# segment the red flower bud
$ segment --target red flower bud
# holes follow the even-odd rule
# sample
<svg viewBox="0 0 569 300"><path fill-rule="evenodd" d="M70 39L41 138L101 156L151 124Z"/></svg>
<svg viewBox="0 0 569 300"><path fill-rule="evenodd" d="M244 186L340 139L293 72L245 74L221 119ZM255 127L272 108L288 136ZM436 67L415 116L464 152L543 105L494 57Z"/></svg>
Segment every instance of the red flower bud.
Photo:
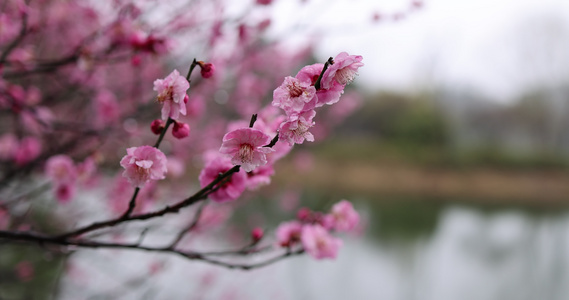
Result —
<svg viewBox="0 0 569 300"><path fill-rule="evenodd" d="M300 209L299 210L297 213L297 219L301 221L302 222L308 222L311 215L312 214L309 208L304 207Z"/></svg>
<svg viewBox="0 0 569 300"><path fill-rule="evenodd" d="M157 119L152 122L150 127L152 132L157 135L161 134L161 133L165 126L165 122L160 119Z"/></svg>
<svg viewBox="0 0 569 300"><path fill-rule="evenodd" d="M257 227L252 230L251 235L254 244L260 241L263 237L264 232L263 231L261 228Z"/></svg>
<svg viewBox="0 0 569 300"><path fill-rule="evenodd" d="M190 133L190 129L189 125L181 122L175 122L174 125L172 132L172 135L177 138L180 139L187 137Z"/></svg>
<svg viewBox="0 0 569 300"><path fill-rule="evenodd" d="M201 69L201 71L200 72L203 78L209 78L214 75L215 70L215 66L211 63L205 63L200 61L198 63Z"/></svg>

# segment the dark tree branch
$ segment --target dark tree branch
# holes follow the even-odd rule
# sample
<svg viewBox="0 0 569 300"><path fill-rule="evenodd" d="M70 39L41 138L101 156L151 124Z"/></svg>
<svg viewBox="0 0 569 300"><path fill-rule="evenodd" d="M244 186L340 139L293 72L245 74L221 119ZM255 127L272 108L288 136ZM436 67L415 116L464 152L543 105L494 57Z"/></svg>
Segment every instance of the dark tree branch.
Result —
<svg viewBox="0 0 569 300"><path fill-rule="evenodd" d="M324 65L324 66L314 86L316 90L320 90L321 88L321 81L324 74L330 65L334 64L333 58L331 56Z"/></svg>
<svg viewBox="0 0 569 300"><path fill-rule="evenodd" d="M219 255L219 253L229 253L227 252L206 252L202 253L193 251L176 250L169 247L160 247L142 246L139 242L133 243L117 243L103 242L79 239L72 239L46 236L38 234L25 232L20 232L0 231L0 239L7 239L19 241L34 242L43 245L49 244L53 245L72 246L87 248L127 249L151 252L157 252L175 254L191 260L200 260L212 264L232 269L239 269L248 270L265 266L279 261L286 258L304 253L304 249L293 250L289 249L284 253L262 261L257 263L248 264L242 263L234 263L207 257L210 255ZM236 255L247 255L252 252L243 252L238 250L233 253Z"/></svg>
<svg viewBox="0 0 569 300"><path fill-rule="evenodd" d="M57 238L67 239L68 238L78 236L88 232L102 228L114 226L125 223L138 220L145 220L165 215L171 213L176 213L183 208L191 205L207 198L208 195L213 191L217 184L229 177L240 170L240 166L235 166L219 176L208 185L193 195L171 206L167 206L163 209L148 213L131 216L122 216L118 218L106 221L98 222L92 224L64 234L57 236Z"/></svg>
<svg viewBox="0 0 569 300"><path fill-rule="evenodd" d="M185 228L180 231L176 237L172 242L169 247L173 249L182 239L185 235L196 228L204 208L208 202L204 201L203 201L198 208L191 223Z"/></svg>
<svg viewBox="0 0 569 300"><path fill-rule="evenodd" d="M0 57L0 64L3 64L6 60L9 55L18 45L22 41L25 36L27 31L28 21L28 17L27 13L22 14L22 19L20 31L18 35L6 48Z"/></svg>

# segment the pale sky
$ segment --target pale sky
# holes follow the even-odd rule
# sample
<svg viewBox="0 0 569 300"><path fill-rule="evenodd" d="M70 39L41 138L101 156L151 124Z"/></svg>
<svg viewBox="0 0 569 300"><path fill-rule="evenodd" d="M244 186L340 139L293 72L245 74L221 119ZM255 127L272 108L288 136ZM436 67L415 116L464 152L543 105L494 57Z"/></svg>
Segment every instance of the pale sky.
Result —
<svg viewBox="0 0 569 300"><path fill-rule="evenodd" d="M303 4L300 0L276 0L271 9L274 17L272 34L287 32L291 44L305 43L304 34L317 32L321 39L316 46L317 55L323 60L342 51L363 55L365 65L356 81L367 88L400 89L418 88L434 84L473 89L492 96L503 102L510 100L522 90L545 81L552 85L558 82L569 82L569 0L425 0L423 8L407 15L404 19L397 22L389 21L371 22L374 12L386 15L408 10L409 0L310 0ZM291 24L306 24L296 31L290 32Z"/></svg>

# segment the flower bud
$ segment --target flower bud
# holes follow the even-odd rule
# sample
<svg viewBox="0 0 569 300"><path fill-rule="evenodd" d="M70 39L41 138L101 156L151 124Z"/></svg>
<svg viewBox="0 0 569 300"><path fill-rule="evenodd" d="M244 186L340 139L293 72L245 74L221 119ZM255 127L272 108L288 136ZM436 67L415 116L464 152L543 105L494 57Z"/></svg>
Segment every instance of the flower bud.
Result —
<svg viewBox="0 0 569 300"><path fill-rule="evenodd" d="M214 75L215 70L215 66L211 63L205 63L200 61L198 63L201 69L201 71L200 72L203 78L209 78Z"/></svg>
<svg viewBox="0 0 569 300"><path fill-rule="evenodd" d="M311 212L309 208L304 207L300 209L299 210L297 213L297 219L302 222L308 222L310 217L311 217Z"/></svg>
<svg viewBox="0 0 569 300"><path fill-rule="evenodd" d="M263 237L264 232L263 231L261 228L257 227L252 230L251 235L253 243L258 243Z"/></svg>
<svg viewBox="0 0 569 300"><path fill-rule="evenodd" d="M177 138L180 139L184 138L188 136L190 132L190 128L188 124L180 122L175 122L174 125L172 132L172 135Z"/></svg>
<svg viewBox="0 0 569 300"><path fill-rule="evenodd" d="M154 134L158 135L161 134L161 133L165 126L165 122L160 119L155 119L151 124L151 130Z"/></svg>

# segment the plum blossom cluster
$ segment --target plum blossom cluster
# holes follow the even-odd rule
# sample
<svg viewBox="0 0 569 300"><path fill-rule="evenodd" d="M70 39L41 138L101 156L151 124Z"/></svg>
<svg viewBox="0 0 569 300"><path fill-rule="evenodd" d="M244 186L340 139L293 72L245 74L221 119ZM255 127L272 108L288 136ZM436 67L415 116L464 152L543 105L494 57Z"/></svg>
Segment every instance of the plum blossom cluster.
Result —
<svg viewBox="0 0 569 300"><path fill-rule="evenodd" d="M287 76L281 86L273 91L272 107L266 107L254 116L248 125L244 120L229 124L229 132L224 135L219 153L230 159L225 159L219 156L206 159L206 165L200 176L200 182L202 187L206 186L219 172L224 172L230 169L235 165L239 165L247 175L236 175L241 179L229 180L219 187L217 191L211 198L219 202L234 200L247 188L256 188L259 184L270 183L270 177L274 172L273 164L288 153L292 148L294 144L302 144L305 140L314 142L314 135L308 130L315 125L316 108L337 103L345 88L355 77L359 68L363 65L361 56L351 55L343 52L325 64L315 64L303 67L295 77ZM279 111L276 107L283 109L284 115Z"/></svg>
<svg viewBox="0 0 569 300"><path fill-rule="evenodd" d="M158 3L130 0L111 1L103 6L93 1L34 1L14 0L3 3L0 13L0 208L0 239L57 246L41 247L42 252L91 248L135 249L182 256L226 267L246 269L260 267L289 256L305 252L317 258L332 258L342 243L332 234L353 229L357 213L348 214L351 204L336 205L327 215L304 210L280 246L287 248L287 253L262 263L233 261L227 255L197 251L181 239L188 233L203 233L226 221L239 202L226 204L270 182L275 172L275 163L289 153L294 145L319 138L336 122L351 112L347 94L341 103L322 113L317 108L338 102L347 84L355 78L362 57L343 53L327 63L306 66L295 76L283 77L310 57L311 47L286 52L278 39L267 41L263 33L271 26L269 0L258 0L237 20L221 8L229 1L187 1L169 12L160 12L161 18L155 19L156 12L168 8ZM33 188L37 179L48 179L57 204L87 204L93 197L82 197L89 187L108 196L101 199L110 215L101 220L100 211L71 211L81 205L61 207L66 216L56 212L61 206L52 205L41 220L24 211L44 196L43 185ZM193 61L187 75L176 70L164 73L165 62L180 61L184 58L164 59L166 53L175 49L177 38L192 46L183 55L206 48L207 61ZM178 226L167 230L177 236L168 247L155 247L147 241L154 233L154 225L143 221L178 215L156 226ZM248 248L224 250L237 257L263 250L264 231L257 228L252 231ZM188 169L201 166L198 188L181 177ZM17 268L22 281L33 277L33 265L21 261ZM230 121L223 115L228 112L239 115L242 120ZM319 132L313 128L317 110L321 119ZM200 77L190 81L193 68L199 68ZM123 167L114 177L108 175L111 168ZM142 142L155 138L152 133L158 136L154 145ZM139 233L134 221L145 228ZM264 101L272 93L274 101ZM188 196L187 189L198 189ZM169 183L157 182L167 177ZM125 142L138 147L125 147Z"/></svg>
<svg viewBox="0 0 569 300"><path fill-rule="evenodd" d="M342 241L332 235L332 232L353 232L357 227L359 223L359 215L350 202L346 200L342 200L334 205L329 213L325 214L318 212L314 212L307 208L303 208L297 212L297 220L289 221L283 223L277 228L276 235L278 246L288 248L302 247L305 251L315 259L336 258L339 250L342 245Z"/></svg>
<svg viewBox="0 0 569 300"><path fill-rule="evenodd" d="M346 52L342 52L325 64L315 64L304 67L299 71L295 77L286 77L283 83L274 91L272 105L280 108L284 110L286 114L286 120L282 122L279 128L279 139L287 142L291 145L296 144L301 144L305 141L314 141L314 135L308 130L315 125L313 119L316 115L315 108L333 104L338 102L344 91L345 86L351 82L355 77L359 68L363 65L362 60L362 56L356 55L350 55Z"/></svg>

